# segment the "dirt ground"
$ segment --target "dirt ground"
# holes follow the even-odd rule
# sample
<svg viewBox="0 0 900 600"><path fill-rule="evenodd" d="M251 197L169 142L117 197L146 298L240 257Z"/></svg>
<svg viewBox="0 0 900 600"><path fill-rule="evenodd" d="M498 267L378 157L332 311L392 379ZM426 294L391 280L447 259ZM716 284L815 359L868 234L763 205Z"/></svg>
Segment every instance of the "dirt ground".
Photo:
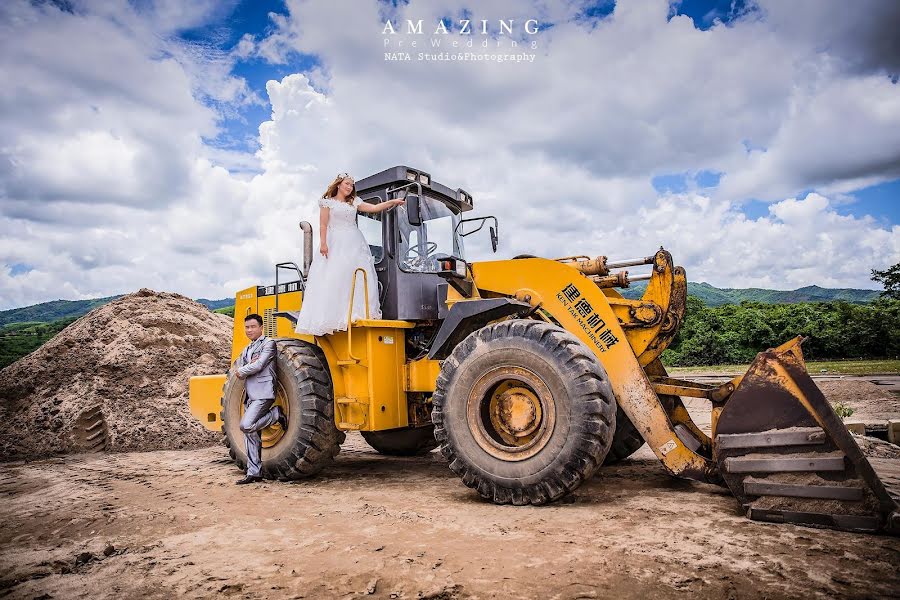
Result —
<svg viewBox="0 0 900 600"><path fill-rule="evenodd" d="M494 506L458 481L436 451L423 458L389 458L373 452L356 433L349 436L335 465L311 481L234 486L241 474L229 459L225 448L190 415L186 405L187 380L193 375L225 371L232 321L181 295L143 290L90 312L36 352L0 371L0 461L0 480L0 598L191 598L217 596L249 598L618 598L843 598L900 596L900 539L748 521L726 488L672 479L646 447L621 464L606 467L573 495L550 507ZM844 379L818 383L830 401L853 407L855 419L877 421L900 416L900 397L867 381ZM900 490L900 448L877 440L857 438L886 482ZM699 427L709 429L709 407L703 400L685 400ZM88 448L107 452L78 454Z"/></svg>
<svg viewBox="0 0 900 600"><path fill-rule="evenodd" d="M815 598L896 597L900 592L900 538L751 522L739 513L737 503L724 488L671 479L645 447L632 458L603 470L565 502L545 507L494 506L460 483L435 451L425 458L389 458L373 453L355 433L349 437L334 467L313 480L291 483L270 482L246 486L232 484L241 475L221 446L191 450L72 455L35 462L0 464L0 598L189 598L214 596L253 598L641 598Z"/></svg>

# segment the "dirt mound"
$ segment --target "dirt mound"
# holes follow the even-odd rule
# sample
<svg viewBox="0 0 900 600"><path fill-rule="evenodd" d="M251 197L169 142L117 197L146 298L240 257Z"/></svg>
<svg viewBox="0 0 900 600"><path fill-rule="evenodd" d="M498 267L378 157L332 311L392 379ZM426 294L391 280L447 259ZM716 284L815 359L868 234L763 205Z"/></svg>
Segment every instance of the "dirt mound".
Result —
<svg viewBox="0 0 900 600"><path fill-rule="evenodd" d="M225 372L228 366L233 321L182 295L142 289L100 307L81 317L36 351L0 371L0 460L34 458L75 451L173 449L207 445L220 440L220 434L209 432L191 416L187 405L188 383L191 376Z"/></svg>

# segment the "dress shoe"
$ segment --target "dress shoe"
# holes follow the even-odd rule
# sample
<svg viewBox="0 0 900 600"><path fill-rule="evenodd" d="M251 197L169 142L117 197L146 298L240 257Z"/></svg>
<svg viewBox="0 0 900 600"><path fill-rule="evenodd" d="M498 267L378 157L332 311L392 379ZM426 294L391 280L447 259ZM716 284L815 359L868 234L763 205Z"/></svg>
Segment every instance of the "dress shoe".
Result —
<svg viewBox="0 0 900 600"><path fill-rule="evenodd" d="M259 482L263 480L263 478L259 476L250 476L248 475L241 479L235 482L239 485Z"/></svg>

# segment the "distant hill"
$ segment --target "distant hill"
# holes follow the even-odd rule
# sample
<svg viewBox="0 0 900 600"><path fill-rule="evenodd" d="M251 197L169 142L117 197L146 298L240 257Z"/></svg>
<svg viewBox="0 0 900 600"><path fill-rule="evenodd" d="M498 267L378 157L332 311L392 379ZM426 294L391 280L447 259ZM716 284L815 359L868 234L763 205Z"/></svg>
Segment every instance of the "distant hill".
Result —
<svg viewBox="0 0 900 600"><path fill-rule="evenodd" d="M75 301L57 300L20 308L0 311L0 368L3 368L35 350L78 318L96 308L122 296L118 295L103 298ZM211 310L232 316L234 312L234 298L230 299L214 300L201 299L196 300Z"/></svg>
<svg viewBox="0 0 900 600"><path fill-rule="evenodd" d="M15 323L50 323L60 319L77 318L104 304L121 297L121 295L85 300L70 301L66 300L58 300L46 302L24 307L0 311L0 327ZM220 300L199 299L196 301L213 310L234 306L234 297Z"/></svg>
<svg viewBox="0 0 900 600"><path fill-rule="evenodd" d="M234 318L235 307L233 304L228 306L212 310L214 312L224 314L230 317Z"/></svg>
<svg viewBox="0 0 900 600"><path fill-rule="evenodd" d="M99 306L121 297L121 295L94 299L73 301L65 300L56 300L19 308L0 311L0 327L14 323L47 323L66 318L79 317Z"/></svg>
<svg viewBox="0 0 900 600"><path fill-rule="evenodd" d="M0 370L38 348L78 318L73 315L50 322L28 322L9 324L0 326Z"/></svg>
<svg viewBox="0 0 900 600"><path fill-rule="evenodd" d="M840 300L857 304L873 302L881 295L879 290L854 289L850 288L824 288L817 286L808 286L789 291L754 288L737 289L733 288L717 288L704 282L698 283L688 282L688 294L697 297L709 306L719 306L727 304L738 304L743 301L747 301L773 304ZM622 291L623 295L628 298L640 298L646 288L646 282L635 282L632 287Z"/></svg>
<svg viewBox="0 0 900 600"><path fill-rule="evenodd" d="M206 306L211 310L216 311L222 308L233 307L235 302L234 298L229 298L218 300L210 300L202 298L200 299L196 299L196 301Z"/></svg>

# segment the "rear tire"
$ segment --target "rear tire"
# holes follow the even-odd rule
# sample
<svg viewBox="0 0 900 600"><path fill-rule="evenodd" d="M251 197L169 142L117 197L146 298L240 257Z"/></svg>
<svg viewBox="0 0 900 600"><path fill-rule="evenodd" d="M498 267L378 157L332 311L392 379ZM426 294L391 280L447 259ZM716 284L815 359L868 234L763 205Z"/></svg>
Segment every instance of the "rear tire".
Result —
<svg viewBox="0 0 900 600"><path fill-rule="evenodd" d="M434 435L434 424L423 427L413 428L404 428L382 431L362 431L361 433L366 442L381 454L392 456L414 456L427 454L437 447L438 443Z"/></svg>
<svg viewBox="0 0 900 600"><path fill-rule="evenodd" d="M603 366L581 341L560 327L536 320L514 319L486 326L471 334L460 343L442 365L434 393L432 416L436 437L451 468L467 486L476 489L481 496L500 504L546 504L572 491L596 472L609 450L615 428L616 403Z"/></svg>
<svg viewBox="0 0 900 600"><path fill-rule="evenodd" d="M279 426L274 425L260 432L263 439L261 475L265 478L276 479L298 479L314 475L330 464L338 453L346 435L335 426L332 382L324 353L317 347L302 340L276 340L277 404L281 405L288 418L287 431L282 431ZM221 412L225 442L231 457L241 469L246 469L247 459L243 434L239 428L245 394L244 381L236 377L231 369L225 382Z"/></svg>

